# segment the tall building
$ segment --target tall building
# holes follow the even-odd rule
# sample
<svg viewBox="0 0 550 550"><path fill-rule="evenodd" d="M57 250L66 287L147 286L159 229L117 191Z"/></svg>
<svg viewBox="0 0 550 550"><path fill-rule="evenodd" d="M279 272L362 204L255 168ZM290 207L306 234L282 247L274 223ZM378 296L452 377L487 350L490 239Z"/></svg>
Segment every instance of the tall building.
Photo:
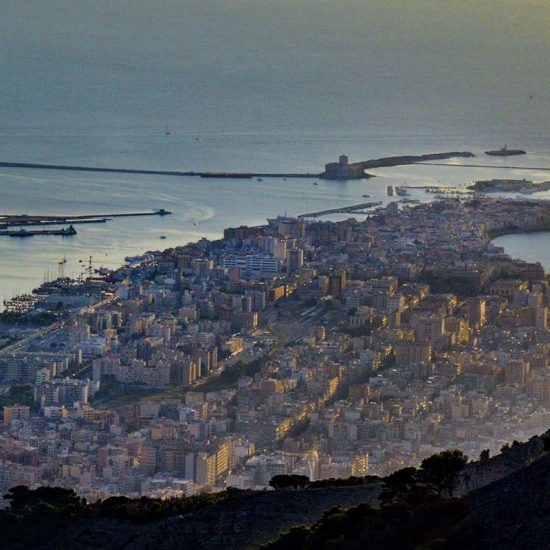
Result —
<svg viewBox="0 0 550 550"><path fill-rule="evenodd" d="M432 356L432 345L426 342L406 341L402 341L395 344L395 349L394 351L397 363L403 365L409 365L419 363L427 363L431 362Z"/></svg>
<svg viewBox="0 0 550 550"><path fill-rule="evenodd" d="M329 294L335 297L340 297L347 285L347 274L345 270L344 270L338 274L332 274L329 276L328 291Z"/></svg>
<svg viewBox="0 0 550 550"><path fill-rule="evenodd" d="M468 298L466 302L467 316L470 326L474 328L480 328L486 324L486 300L483 298Z"/></svg>
<svg viewBox="0 0 550 550"><path fill-rule="evenodd" d="M300 248L296 248L288 251L287 260L287 269L289 273L293 272L298 271L303 267L304 261L304 251Z"/></svg>

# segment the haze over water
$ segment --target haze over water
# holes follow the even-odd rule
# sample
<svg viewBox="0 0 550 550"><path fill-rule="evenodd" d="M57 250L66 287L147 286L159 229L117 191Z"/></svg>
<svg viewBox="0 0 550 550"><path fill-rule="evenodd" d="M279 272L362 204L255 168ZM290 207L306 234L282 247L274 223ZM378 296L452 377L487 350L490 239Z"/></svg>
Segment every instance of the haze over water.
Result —
<svg viewBox="0 0 550 550"><path fill-rule="evenodd" d="M529 155L506 160L481 158L483 164L550 166L550 4L544 0L481 2L429 1L246 0L230 2L208 0L167 2L109 0L92 2L6 0L0 22L0 160L175 170L321 171L323 164L346 152L353 161L395 154L410 154L465 149L476 153L505 144L529 150ZM143 176L0 169L0 213L102 213L169 208L175 214L167 218L133 218L80 227L75 238L0 239L0 298L31 289L47 275L56 276L58 256L67 256L65 274L78 275L80 260L92 255L97 265L115 266L126 256L184 243L204 236L217 238L225 226L264 222L265 218L285 212L295 214L365 201L363 194L385 201L386 185L434 183L465 184L474 179L526 177L538 181L550 178L545 172L415 166L376 171L382 177L364 182L320 182L316 187L308 180L229 181ZM550 258L540 257L548 269ZM428 199L422 192L412 198Z"/></svg>

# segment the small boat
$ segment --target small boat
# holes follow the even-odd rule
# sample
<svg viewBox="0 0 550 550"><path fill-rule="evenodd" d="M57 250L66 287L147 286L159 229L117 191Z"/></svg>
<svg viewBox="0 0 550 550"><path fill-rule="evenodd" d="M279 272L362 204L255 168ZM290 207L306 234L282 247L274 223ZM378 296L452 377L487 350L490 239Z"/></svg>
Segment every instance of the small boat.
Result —
<svg viewBox="0 0 550 550"><path fill-rule="evenodd" d="M193 222L193 225L196 226L198 225L198 222Z"/></svg>
<svg viewBox="0 0 550 550"><path fill-rule="evenodd" d="M498 150L485 151L485 154L491 156L513 156L522 155L526 154L526 151L519 149L508 149L507 144L505 146Z"/></svg>
<svg viewBox="0 0 550 550"><path fill-rule="evenodd" d="M161 239L163 240L167 238L165 235L161 235L160 238Z"/></svg>
<svg viewBox="0 0 550 550"><path fill-rule="evenodd" d="M58 265L62 265L67 263L67 260L65 256L58 258Z"/></svg>
<svg viewBox="0 0 550 550"><path fill-rule="evenodd" d="M363 194L362 197L365 198L370 198L370 195L366 194Z"/></svg>
<svg viewBox="0 0 550 550"><path fill-rule="evenodd" d="M313 182L313 185L317 186L318 184L318 182Z"/></svg>
<svg viewBox="0 0 550 550"><path fill-rule="evenodd" d="M7 234L11 237L30 237L34 236L34 234L22 228L18 231L5 233Z"/></svg>

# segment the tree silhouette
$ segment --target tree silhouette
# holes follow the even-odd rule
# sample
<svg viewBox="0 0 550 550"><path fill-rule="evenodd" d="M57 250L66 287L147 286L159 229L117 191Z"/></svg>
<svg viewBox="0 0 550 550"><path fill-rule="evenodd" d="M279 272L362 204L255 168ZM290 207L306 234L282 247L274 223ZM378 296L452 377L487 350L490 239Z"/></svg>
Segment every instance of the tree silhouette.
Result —
<svg viewBox="0 0 550 550"><path fill-rule="evenodd" d="M306 488L309 484L310 480L307 476L299 475L276 475L270 480L269 485L277 490L288 489L302 489Z"/></svg>
<svg viewBox="0 0 550 550"><path fill-rule="evenodd" d="M421 464L420 474L423 481L433 486L439 495L445 493L452 498L456 483L457 474L464 468L469 458L460 450L445 450L445 451L435 454L430 457L423 460Z"/></svg>
<svg viewBox="0 0 550 550"><path fill-rule="evenodd" d="M489 449L485 449L480 452L479 460L482 462L485 462L489 460L490 456L490 451Z"/></svg>
<svg viewBox="0 0 550 550"><path fill-rule="evenodd" d="M383 500L387 500L395 497L396 496L402 496L408 494L410 491L419 481L418 470L413 467L407 467L396 471L384 478L384 482L388 489L389 490L383 492L380 498Z"/></svg>

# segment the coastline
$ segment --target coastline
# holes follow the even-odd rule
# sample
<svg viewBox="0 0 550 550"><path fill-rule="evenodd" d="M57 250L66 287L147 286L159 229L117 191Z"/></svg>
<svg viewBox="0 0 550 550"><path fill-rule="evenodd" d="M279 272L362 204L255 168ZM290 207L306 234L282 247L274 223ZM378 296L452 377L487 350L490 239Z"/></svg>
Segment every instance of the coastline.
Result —
<svg viewBox="0 0 550 550"><path fill-rule="evenodd" d="M523 228L519 227L513 227L500 229L496 228L487 230L487 234L490 241L492 241L500 237L511 235L525 234L540 233L550 232L550 220L544 225L540 225L535 227L527 227Z"/></svg>
<svg viewBox="0 0 550 550"><path fill-rule="evenodd" d="M550 272L550 248L548 245L550 242L550 229L545 230L531 229L532 230L508 232L502 234L490 241L492 245L501 248L507 256L521 261L541 264L547 273Z"/></svg>

